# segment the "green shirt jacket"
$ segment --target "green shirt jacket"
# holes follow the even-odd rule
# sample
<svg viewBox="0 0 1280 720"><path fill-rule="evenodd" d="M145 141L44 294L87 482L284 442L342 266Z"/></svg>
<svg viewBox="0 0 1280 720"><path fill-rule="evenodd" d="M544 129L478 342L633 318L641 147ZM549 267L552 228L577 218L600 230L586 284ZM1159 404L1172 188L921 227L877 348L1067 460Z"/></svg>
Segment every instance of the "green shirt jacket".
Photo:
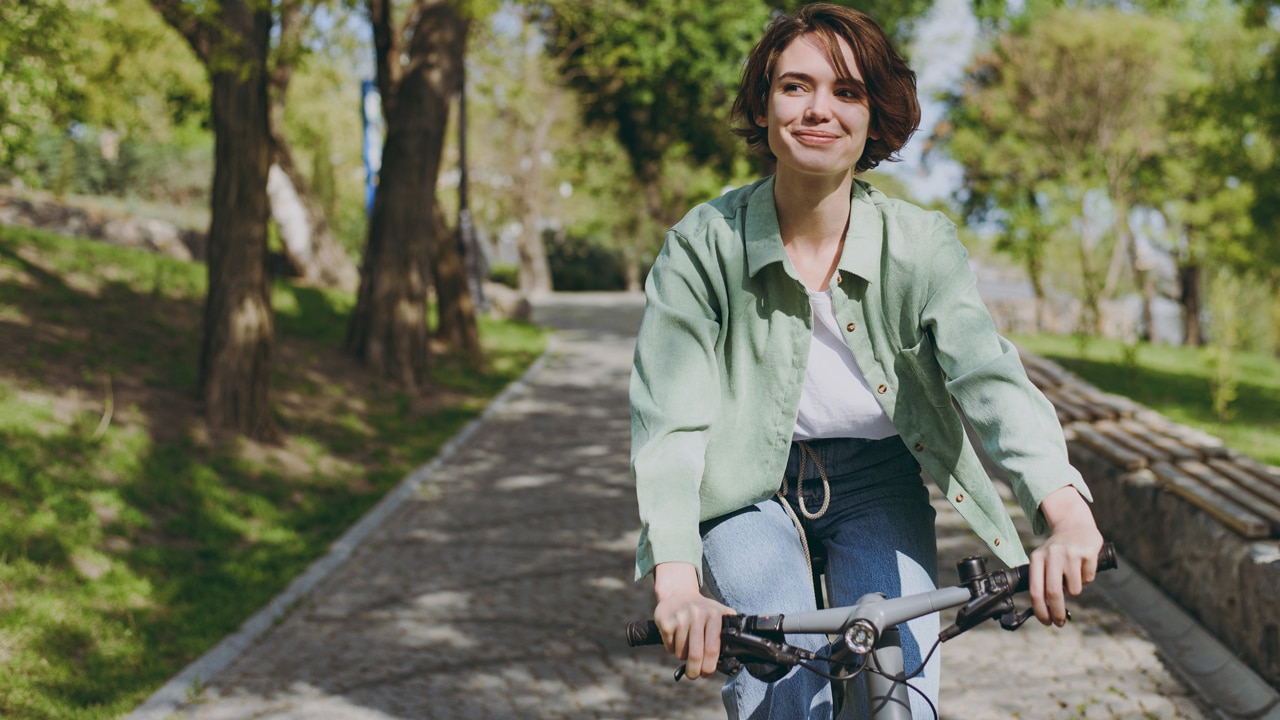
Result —
<svg viewBox="0 0 1280 720"><path fill-rule="evenodd" d="M798 412L814 319L806 290L783 248L773 196L772 176L698 206L670 230L646 282L646 306L637 341L630 385L632 424L631 464L642 524L636 562L637 580L668 560L691 563L702 572L699 522L763 501L779 489ZM997 333L953 225L944 215L888 198L863 181L854 180L847 236L831 286L835 313L854 358L904 442L958 512L1001 560L1012 567L1028 560L1006 508L965 433L957 404L975 429L990 457L1010 476L1014 492L1037 534L1047 529L1039 502L1052 491L1070 485L1092 500L1080 474L1069 464L1062 430L1050 403L1029 381L1015 348Z"/></svg>

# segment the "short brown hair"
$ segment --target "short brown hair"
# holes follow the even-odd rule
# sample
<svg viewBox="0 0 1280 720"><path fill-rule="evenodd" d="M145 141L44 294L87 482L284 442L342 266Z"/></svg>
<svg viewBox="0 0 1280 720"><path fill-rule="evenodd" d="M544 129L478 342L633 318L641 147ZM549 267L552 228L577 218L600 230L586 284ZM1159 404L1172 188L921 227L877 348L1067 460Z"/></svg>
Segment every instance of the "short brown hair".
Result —
<svg viewBox="0 0 1280 720"><path fill-rule="evenodd" d="M916 91L916 75L893 47L885 33L871 17L857 10L821 2L804 5L794 14L779 16L772 21L748 58L731 115L738 123L733 132L745 138L750 149L773 158L768 142L768 131L756 122L767 117L767 103L776 59L795 40L806 35L814 35L820 40L840 75L846 77L853 75L844 60L838 41L841 37L849 44L867 89L871 118L871 136L856 166L857 173L872 169L885 160L896 160L895 155L905 144L920 124L920 109Z"/></svg>

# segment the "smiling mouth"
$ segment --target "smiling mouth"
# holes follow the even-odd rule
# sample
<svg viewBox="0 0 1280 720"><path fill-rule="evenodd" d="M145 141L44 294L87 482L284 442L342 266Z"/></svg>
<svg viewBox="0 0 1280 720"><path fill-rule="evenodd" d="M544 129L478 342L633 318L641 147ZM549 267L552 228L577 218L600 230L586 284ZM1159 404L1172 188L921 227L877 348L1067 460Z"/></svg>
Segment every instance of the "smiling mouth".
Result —
<svg viewBox="0 0 1280 720"><path fill-rule="evenodd" d="M818 145L823 144L829 144L838 139L837 135L825 133L803 132L793 132L792 135L802 143Z"/></svg>

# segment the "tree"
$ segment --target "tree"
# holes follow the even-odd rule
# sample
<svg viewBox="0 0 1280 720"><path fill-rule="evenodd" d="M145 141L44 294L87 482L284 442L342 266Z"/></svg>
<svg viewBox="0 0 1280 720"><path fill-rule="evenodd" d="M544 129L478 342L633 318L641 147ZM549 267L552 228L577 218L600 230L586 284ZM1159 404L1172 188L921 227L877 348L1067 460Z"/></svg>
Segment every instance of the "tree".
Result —
<svg viewBox="0 0 1280 720"><path fill-rule="evenodd" d="M586 123L612 130L629 159L645 224L665 228L690 202L689 194L669 203L663 196L672 192L672 184L663 181L668 168L677 162L712 169L725 178L742 171L743 143L731 134L728 114L739 83L740 69L775 9L793 9L801 3L791 2L771 6L768 2L706 3L693 0L592 0L588 2L560 0L551 2L548 35L552 55L564 58L565 75L583 100L582 113ZM928 2L914 0L906 3L878 2L872 9L877 20L894 34L904 36L912 18L927 9ZM639 263L643 248L634 244L628 252L630 284L639 285ZM645 233L634 234L637 244Z"/></svg>
<svg viewBox="0 0 1280 720"><path fill-rule="evenodd" d="M473 118L484 126L491 137L503 137L504 142L482 158L491 176L496 175L503 177L500 205L519 225L517 248L519 255L518 287L522 292L531 294L552 291L552 280L543 239L542 225L550 196L555 190L548 181L548 167L557 138L553 131L575 120L569 116L574 101L557 69L557 63L546 57L541 44L536 42L537 26L529 20L529 11L514 7L507 10L518 23L508 30L485 27L472 58L482 67L473 82L479 96L484 98L484 107Z"/></svg>
<svg viewBox="0 0 1280 720"><path fill-rule="evenodd" d="M355 291L359 278L357 269L333 233L328 211L314 192L295 156L284 130L288 90L299 63L305 61L311 48L320 43L318 38L308 36L315 27L312 17L320 6L332 11L330 5L293 0L278 3L278 38L272 58L270 77L271 107L272 167L267 181L272 213L282 238L285 256L297 274L313 283Z"/></svg>
<svg viewBox="0 0 1280 720"><path fill-rule="evenodd" d="M415 0L400 26L394 22L392 0L367 0L376 51L376 74L386 128L380 175L361 272L360 288L347 333L346 348L379 374L415 393L425 386L429 361L427 295L431 264L434 258L441 320L463 323L457 332L471 355L480 353L469 291L458 292L457 287L467 288L462 262L452 260L457 245L447 238L437 204L436 191L451 99L458 89L471 19L464 8L449 0ZM454 281L447 273L462 273L461 283Z"/></svg>
<svg viewBox="0 0 1280 720"><path fill-rule="evenodd" d="M982 215L999 207L1002 222L1019 221L1035 245L1043 243L1040 225L1055 216L1043 203L1067 199L1083 210L1091 189L1104 191L1111 217L1112 257L1105 281L1101 281L1096 238L1089 232L1080 233L1080 256L1086 316L1096 333L1099 301L1112 292L1126 263L1145 299L1141 332L1148 337L1152 325L1150 308L1154 290L1145 263L1138 256L1128 223L1137 194L1137 170L1143 161L1164 150L1164 105L1179 69L1186 62L1177 25L1170 21L1111 10L1053 12L1021 31L1002 34L990 52L977 59L963 90L951 101L954 135L943 140L966 171L966 190L975 195L968 207ZM1013 170L1006 178L999 177L1002 163ZM1039 256L1041 250L1031 248L1029 258Z"/></svg>
<svg viewBox="0 0 1280 720"><path fill-rule="evenodd" d="M1166 125L1168 138L1163 152L1147 161L1140 179L1140 202L1161 211L1170 230L1172 253L1178 268L1178 298L1183 308L1183 338L1188 345L1203 345L1206 336L1200 321L1205 309L1203 294L1206 276L1224 266L1240 269L1249 265L1247 249L1256 233L1248 211L1256 192L1249 178L1250 155L1242 140L1256 132L1256 122L1242 108L1241 90L1255 83L1265 37L1242 26L1239 8L1223 3L1202 6L1187 23L1193 68L1171 100Z"/></svg>
<svg viewBox="0 0 1280 720"><path fill-rule="evenodd" d="M272 20L269 6L249 0L225 0L216 4L171 0L152 0L153 7L186 39L208 71L212 92L212 122L215 135L215 168L211 197L211 222L208 238L208 281L200 369L200 386L207 422L215 430L234 430L256 439L274 439L278 434L270 408L269 383L274 342L274 322L270 301L270 280L266 271L268 205L266 189L271 150L267 64L270 48Z"/></svg>

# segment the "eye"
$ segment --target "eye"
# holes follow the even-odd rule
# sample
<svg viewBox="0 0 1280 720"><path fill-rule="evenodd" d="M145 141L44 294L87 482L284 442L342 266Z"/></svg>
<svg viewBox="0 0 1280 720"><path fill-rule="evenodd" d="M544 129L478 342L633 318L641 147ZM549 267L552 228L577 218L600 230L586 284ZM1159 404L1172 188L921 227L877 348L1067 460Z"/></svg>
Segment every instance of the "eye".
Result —
<svg viewBox="0 0 1280 720"><path fill-rule="evenodd" d="M781 86L781 91L788 94L801 92L803 91L803 87L797 83L786 83Z"/></svg>

